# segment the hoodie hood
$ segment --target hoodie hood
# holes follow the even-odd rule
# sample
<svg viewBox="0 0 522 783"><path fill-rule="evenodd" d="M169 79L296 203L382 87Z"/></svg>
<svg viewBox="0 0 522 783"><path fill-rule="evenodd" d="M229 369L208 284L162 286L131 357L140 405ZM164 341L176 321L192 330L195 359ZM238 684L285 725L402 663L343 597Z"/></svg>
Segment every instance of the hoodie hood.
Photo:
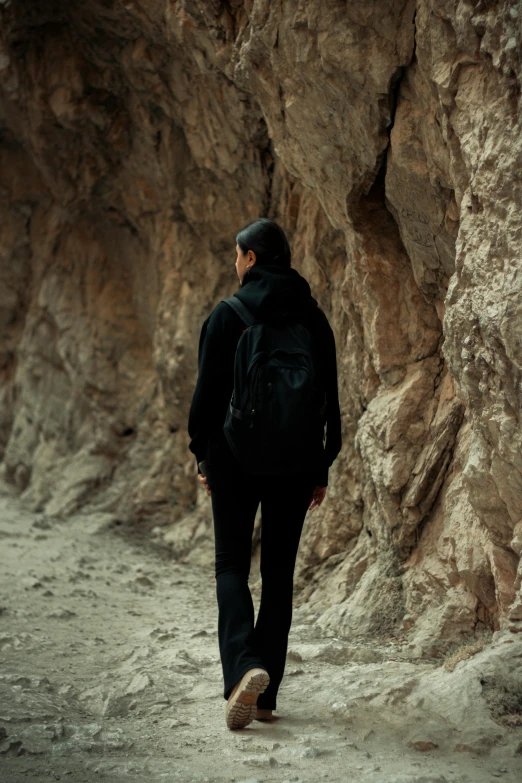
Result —
<svg viewBox="0 0 522 783"><path fill-rule="evenodd" d="M308 282L295 268L276 265L255 265L245 273L241 287L234 295L245 304L258 320L273 323L282 323L296 321L306 318L317 308L318 302L311 294L311 290Z"/></svg>

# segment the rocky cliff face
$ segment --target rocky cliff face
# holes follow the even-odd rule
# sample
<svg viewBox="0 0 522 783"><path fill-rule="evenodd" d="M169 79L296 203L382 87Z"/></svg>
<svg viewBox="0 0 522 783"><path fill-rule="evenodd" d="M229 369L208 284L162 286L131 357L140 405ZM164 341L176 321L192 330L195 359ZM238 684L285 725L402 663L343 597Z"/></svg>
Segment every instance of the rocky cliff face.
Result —
<svg viewBox="0 0 522 783"><path fill-rule="evenodd" d="M0 2L1 169L0 364L0 455L4 477L17 486L30 508L63 517L75 509L106 510L165 537L179 553L211 562L210 504L195 479L195 463L187 447L186 418L195 381L199 327L217 301L237 289L234 234L248 221L265 214L279 221L289 234L295 267L307 278L333 326L337 340L344 447L333 468L326 502L307 519L296 575L300 601L308 601L322 629L348 635L408 632L412 653L437 655L455 640L506 627L522 631L522 466L521 435L522 307L520 245L522 236L521 11L519 2L404 0L397 2L221 0L100 0L8 3Z"/></svg>

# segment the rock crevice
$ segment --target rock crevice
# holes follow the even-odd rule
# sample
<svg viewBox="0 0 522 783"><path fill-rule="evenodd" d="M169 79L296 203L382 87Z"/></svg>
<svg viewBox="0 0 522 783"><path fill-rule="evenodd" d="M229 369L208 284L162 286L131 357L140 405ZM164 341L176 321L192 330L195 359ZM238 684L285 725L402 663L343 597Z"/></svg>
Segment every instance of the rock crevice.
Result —
<svg viewBox="0 0 522 783"><path fill-rule="evenodd" d="M246 2L138 0L122 5L94 0L40 4L29 1L0 5L0 189L2 231L0 274L0 467L30 509L63 518L77 510L110 511L133 529L152 530L182 558L212 564L210 507L195 479L185 422L196 377L198 329L216 302L236 290L234 236L245 223L264 214L279 221L289 235L295 267L306 277L335 330L344 441L323 507L307 519L296 571L297 602L308 602L321 627L348 634L407 635L412 654L440 654L457 640L502 629L522 630L521 555L522 473L520 421L522 356L520 262L521 220L521 31L518 4L417 1L364 3L250 0Z"/></svg>

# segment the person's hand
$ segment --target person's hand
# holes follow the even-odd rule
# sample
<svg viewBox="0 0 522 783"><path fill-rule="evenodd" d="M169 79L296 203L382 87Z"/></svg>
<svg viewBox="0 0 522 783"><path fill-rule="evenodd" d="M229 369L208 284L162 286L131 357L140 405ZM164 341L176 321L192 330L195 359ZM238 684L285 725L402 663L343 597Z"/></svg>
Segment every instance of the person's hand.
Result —
<svg viewBox="0 0 522 783"><path fill-rule="evenodd" d="M202 483L205 488L207 496L211 494L211 490L207 483L207 478L201 474L198 474L198 480Z"/></svg>
<svg viewBox="0 0 522 783"><path fill-rule="evenodd" d="M311 501L308 509L311 510L321 505L326 495L327 487L316 486L313 491Z"/></svg>

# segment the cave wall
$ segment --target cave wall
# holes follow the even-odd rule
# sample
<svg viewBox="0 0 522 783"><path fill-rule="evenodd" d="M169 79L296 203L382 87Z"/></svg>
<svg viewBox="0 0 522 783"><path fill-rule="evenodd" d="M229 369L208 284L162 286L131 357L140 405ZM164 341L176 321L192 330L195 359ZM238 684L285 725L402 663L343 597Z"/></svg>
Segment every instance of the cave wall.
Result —
<svg viewBox="0 0 522 783"><path fill-rule="evenodd" d="M185 425L197 371L197 344L201 323L218 300L237 290L234 235L247 221L266 215L279 221L290 236L294 266L306 276L336 335L344 446L333 467L326 503L307 518L295 576L300 600L308 603L322 629L345 635L407 633L412 654L439 654L450 642L503 627L522 629L522 469L520 424L522 351L521 238L521 3L415 0L373 2L233 0L146 0L0 3L0 195L1 205L0 322L0 465L4 479L16 486L28 507L62 519L76 511L109 511L131 526L163 535L176 553L210 565L212 533L209 500L197 483Z"/></svg>

